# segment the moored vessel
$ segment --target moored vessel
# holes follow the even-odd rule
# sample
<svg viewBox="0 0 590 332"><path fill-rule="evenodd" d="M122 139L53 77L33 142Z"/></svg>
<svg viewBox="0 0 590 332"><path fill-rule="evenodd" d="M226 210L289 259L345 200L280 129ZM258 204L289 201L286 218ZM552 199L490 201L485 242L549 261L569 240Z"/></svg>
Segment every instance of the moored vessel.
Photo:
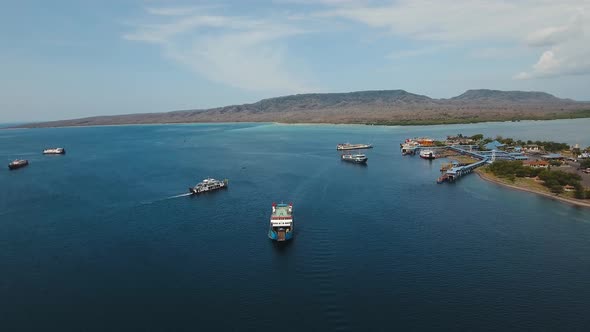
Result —
<svg viewBox="0 0 590 332"><path fill-rule="evenodd" d="M406 142L402 144L400 144L402 155L414 155L417 148L420 147L420 144L416 142L406 140Z"/></svg>
<svg viewBox="0 0 590 332"><path fill-rule="evenodd" d="M363 164L367 162L368 158L363 154L344 154L341 156L341 160L344 161L355 163Z"/></svg>
<svg viewBox="0 0 590 332"><path fill-rule="evenodd" d="M425 149L420 151L420 157L424 159L432 160L436 158L436 155L434 151L429 149Z"/></svg>
<svg viewBox="0 0 590 332"><path fill-rule="evenodd" d="M280 203L279 204L273 203L272 206L272 210L269 227L268 236L271 240L280 242L292 239L294 230L293 211L293 207L292 203L288 204Z"/></svg>
<svg viewBox="0 0 590 332"><path fill-rule="evenodd" d="M27 166L29 164L28 160L15 160L9 164L8 167L11 170L13 170Z"/></svg>
<svg viewBox="0 0 590 332"><path fill-rule="evenodd" d="M365 149L369 149L373 147L371 144L355 144L345 143L341 143L337 145L337 150L346 150Z"/></svg>
<svg viewBox="0 0 590 332"><path fill-rule="evenodd" d="M66 152L64 148L48 148L50 149L45 149L43 152L43 154L65 154Z"/></svg>
<svg viewBox="0 0 590 332"><path fill-rule="evenodd" d="M206 192L213 191L225 188L227 188L228 184L228 180L224 179L223 181L214 179L212 178L207 178L193 187L189 188L189 192L193 194L198 194Z"/></svg>

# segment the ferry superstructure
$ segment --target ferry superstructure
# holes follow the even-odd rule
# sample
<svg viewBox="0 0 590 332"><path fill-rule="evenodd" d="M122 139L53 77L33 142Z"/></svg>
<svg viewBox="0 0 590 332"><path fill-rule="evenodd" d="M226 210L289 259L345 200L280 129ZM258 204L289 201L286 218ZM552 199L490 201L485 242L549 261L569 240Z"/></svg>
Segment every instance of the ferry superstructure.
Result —
<svg viewBox="0 0 590 332"><path fill-rule="evenodd" d="M202 181L195 186L191 188L189 188L189 192L195 195L198 194L211 191L227 188L228 184L228 180L226 179L222 181L211 178L207 178Z"/></svg>
<svg viewBox="0 0 590 332"><path fill-rule="evenodd" d="M293 205L289 204L279 203L280 204L272 203L272 211L269 226L268 237L272 240L280 242L289 240L293 238L294 227L293 212Z"/></svg>
<svg viewBox="0 0 590 332"><path fill-rule="evenodd" d="M435 146L435 143L433 139L428 138L424 137L419 137L421 138L415 138L407 139L403 142L405 143L400 144L402 155L413 155L415 154L417 149L423 147L430 147Z"/></svg>
<svg viewBox="0 0 590 332"><path fill-rule="evenodd" d="M66 152L64 148L48 148L50 149L45 149L43 152L43 154L65 154Z"/></svg>
<svg viewBox="0 0 590 332"><path fill-rule="evenodd" d="M366 163L368 159L366 155L362 154L344 154L341 156L341 160L344 161L355 163L364 164Z"/></svg>
<svg viewBox="0 0 590 332"><path fill-rule="evenodd" d="M337 145L337 150L346 150L365 149L370 149L374 147L370 144L355 144L345 143L341 143Z"/></svg>
<svg viewBox="0 0 590 332"><path fill-rule="evenodd" d="M424 159L433 160L436 158L436 155L434 151L430 149L424 149L420 151L420 157Z"/></svg>
<svg viewBox="0 0 590 332"><path fill-rule="evenodd" d="M29 164L28 160L19 160L17 159L10 163L8 166L9 169L12 170L18 169L29 165Z"/></svg>

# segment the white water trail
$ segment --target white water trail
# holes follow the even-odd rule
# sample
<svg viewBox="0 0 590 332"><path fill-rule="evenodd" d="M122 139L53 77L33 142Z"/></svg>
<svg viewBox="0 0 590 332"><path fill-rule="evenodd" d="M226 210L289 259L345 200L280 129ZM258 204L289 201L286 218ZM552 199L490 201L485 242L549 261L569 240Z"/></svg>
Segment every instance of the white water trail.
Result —
<svg viewBox="0 0 590 332"><path fill-rule="evenodd" d="M173 196L168 197L163 199L164 200L177 198L184 197L192 195L192 193L183 193L185 194L181 194Z"/></svg>
<svg viewBox="0 0 590 332"><path fill-rule="evenodd" d="M192 193L185 193L183 194L182 194L171 196L164 198L151 201L147 201L141 202L141 205L147 205L152 204L163 201L177 198L184 197L192 195Z"/></svg>

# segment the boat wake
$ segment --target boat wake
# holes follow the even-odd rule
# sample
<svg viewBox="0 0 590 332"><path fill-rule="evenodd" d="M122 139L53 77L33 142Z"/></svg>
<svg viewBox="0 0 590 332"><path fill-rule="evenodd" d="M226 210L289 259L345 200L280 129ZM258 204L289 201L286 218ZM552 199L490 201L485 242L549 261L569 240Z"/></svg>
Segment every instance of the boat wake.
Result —
<svg viewBox="0 0 590 332"><path fill-rule="evenodd" d="M192 195L192 193L183 193L185 194L181 194L167 197L160 199L149 201L147 201L141 202L141 205L146 205L153 204L155 203L173 199L178 198L184 197Z"/></svg>
<svg viewBox="0 0 590 332"><path fill-rule="evenodd" d="M168 197L161 200L175 199L176 198L184 197L192 195L192 193L186 193L178 195Z"/></svg>

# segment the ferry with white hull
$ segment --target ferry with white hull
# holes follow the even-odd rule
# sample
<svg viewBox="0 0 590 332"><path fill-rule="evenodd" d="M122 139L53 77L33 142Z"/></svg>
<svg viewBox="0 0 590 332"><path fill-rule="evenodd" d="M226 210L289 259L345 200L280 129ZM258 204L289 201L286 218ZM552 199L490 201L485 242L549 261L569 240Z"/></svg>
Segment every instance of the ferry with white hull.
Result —
<svg viewBox="0 0 590 332"><path fill-rule="evenodd" d="M368 157L366 155L362 154L344 154L341 156L341 160L344 161L354 163L362 164L366 164L368 159Z"/></svg>
<svg viewBox="0 0 590 332"><path fill-rule="evenodd" d="M337 149L338 151L343 150L347 150L366 149L370 149L374 147L370 144L354 144L346 143L342 143L337 145Z"/></svg>
<svg viewBox="0 0 590 332"><path fill-rule="evenodd" d="M63 154L67 153L66 152L64 148L48 148L50 149L45 149L43 152L43 154L63 155Z"/></svg>
<svg viewBox="0 0 590 332"><path fill-rule="evenodd" d="M207 178L202 181L195 186L191 188L189 188L189 192L195 195L206 192L227 188L228 184L228 180L226 179L222 181L211 178Z"/></svg>
<svg viewBox="0 0 590 332"><path fill-rule="evenodd" d="M425 149L420 151L420 157L424 159L430 160L434 160L436 157L436 155L434 151L429 149Z"/></svg>
<svg viewBox="0 0 590 332"><path fill-rule="evenodd" d="M294 226L293 213L293 205L289 204L279 203L281 204L272 203L272 210L269 227L268 236L271 240L281 242L293 239Z"/></svg>

